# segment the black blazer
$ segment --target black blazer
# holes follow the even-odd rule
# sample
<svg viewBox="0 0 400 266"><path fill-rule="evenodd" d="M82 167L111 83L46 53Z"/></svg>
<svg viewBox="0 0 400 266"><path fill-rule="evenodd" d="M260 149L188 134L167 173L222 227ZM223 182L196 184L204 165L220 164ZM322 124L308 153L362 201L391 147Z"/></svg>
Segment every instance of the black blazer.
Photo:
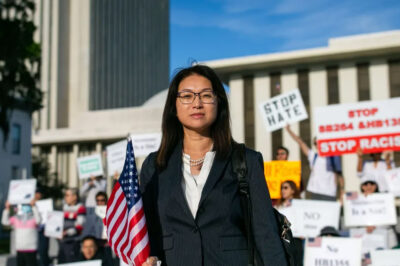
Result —
<svg viewBox="0 0 400 266"><path fill-rule="evenodd" d="M169 159L167 168L160 172L156 171L155 164L156 153L150 154L143 164L140 177L141 188L149 235L152 256L156 256L162 260L163 265L173 266L202 265L245 266L248 262L248 255L243 213L241 208L237 177L232 173L231 156L224 159L215 158L208 178L203 189L196 217L193 218L184 195L181 183L183 178L182 167L182 144L178 144ZM272 265L276 266L287 265L282 244L279 237L276 221L273 212L268 189L264 178L263 161L261 154L246 148L246 157L252 202L253 218L253 228L255 240L255 248L258 252L259 265Z"/></svg>

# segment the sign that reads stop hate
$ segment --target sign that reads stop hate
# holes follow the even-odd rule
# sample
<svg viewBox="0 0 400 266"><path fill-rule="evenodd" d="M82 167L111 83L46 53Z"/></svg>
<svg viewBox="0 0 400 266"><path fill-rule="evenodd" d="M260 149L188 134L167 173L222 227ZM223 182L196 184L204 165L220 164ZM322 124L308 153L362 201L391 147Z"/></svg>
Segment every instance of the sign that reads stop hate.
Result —
<svg viewBox="0 0 400 266"><path fill-rule="evenodd" d="M366 153L370 153L379 152L387 150L400 150L400 98L393 98L388 100L378 101L368 101L350 104L341 104L315 108L314 112L315 124L317 135L318 148L320 156L330 156L356 152L358 146Z"/></svg>

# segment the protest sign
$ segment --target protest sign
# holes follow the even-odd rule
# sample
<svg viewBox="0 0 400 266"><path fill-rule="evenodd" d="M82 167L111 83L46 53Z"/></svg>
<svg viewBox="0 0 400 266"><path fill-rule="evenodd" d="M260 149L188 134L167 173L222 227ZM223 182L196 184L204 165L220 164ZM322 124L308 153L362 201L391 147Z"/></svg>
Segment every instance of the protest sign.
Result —
<svg viewBox="0 0 400 266"><path fill-rule="evenodd" d="M300 161L270 161L268 162L264 162L264 169L265 177L268 187L270 194L271 199L277 199L281 198L281 183L288 180L295 182L297 187L300 188L301 169L301 165Z"/></svg>
<svg viewBox="0 0 400 266"><path fill-rule="evenodd" d="M120 174L122 171L124 164L126 152L126 148L127 142L128 141L124 140L113 144L106 147L107 159L107 170L108 176L112 176L117 173Z"/></svg>
<svg viewBox="0 0 400 266"><path fill-rule="evenodd" d="M29 204L32 200L34 197L35 192L36 188L36 184L37 180L35 179L25 179L23 180L11 180L9 185L8 198L9 203L13 205L16 204Z"/></svg>
<svg viewBox="0 0 400 266"><path fill-rule="evenodd" d="M351 228L349 231L351 239L352 238L360 238L362 241L362 251L361 249L362 254L365 254L377 249L386 249L387 247L388 231L385 227L385 229L381 228L376 228L373 232L369 233L366 230L366 228Z"/></svg>
<svg viewBox="0 0 400 266"><path fill-rule="evenodd" d="M64 220L64 213L61 211L52 211L47 213L47 222L45 228L45 233L44 231L45 236L55 238L62 238L63 234Z"/></svg>
<svg viewBox="0 0 400 266"><path fill-rule="evenodd" d="M105 218L106 214L106 212L107 206L96 206L95 209L95 214L99 217L103 219Z"/></svg>
<svg viewBox="0 0 400 266"><path fill-rule="evenodd" d="M373 266L400 266L400 249L390 249L388 250L377 250L371 251L370 256L371 254L371 261Z"/></svg>
<svg viewBox="0 0 400 266"><path fill-rule="evenodd" d="M53 211L53 199L45 199L43 200L39 200L35 202L35 204L40 214L42 219L41 222L42 224L46 224L47 220L47 213Z"/></svg>
<svg viewBox="0 0 400 266"><path fill-rule="evenodd" d="M307 239L305 246L305 250L304 265L311 266L336 265L357 266L361 266L361 239L348 238L332 237L319 237L317 238L313 238Z"/></svg>
<svg viewBox="0 0 400 266"><path fill-rule="evenodd" d="M84 179L88 178L92 176L99 176L103 175L103 170L101 156L100 154L96 154L88 156L77 158L77 163L78 171L80 179Z"/></svg>
<svg viewBox="0 0 400 266"><path fill-rule="evenodd" d="M293 199L291 205L291 206L285 209L279 210L282 213L287 216L292 225L292 230L293 236L298 237L315 237L319 235L322 228L326 226L331 226L338 229L339 223L340 207L340 203L336 202L323 201L311 200L299 200Z"/></svg>
<svg viewBox="0 0 400 266"><path fill-rule="evenodd" d="M321 156L328 156L339 155L349 153L355 153L358 147L362 149L364 153L380 152L386 150L400 150L400 98L391 98L391 99L380 101L370 101L348 104L338 104L315 108L314 113L315 129L317 133L318 150Z"/></svg>
<svg viewBox="0 0 400 266"><path fill-rule="evenodd" d="M159 147L161 142L161 134L159 133L149 133L151 134L131 135L133 148L134 148L134 153L136 157L146 156L150 153L158 150Z"/></svg>
<svg viewBox="0 0 400 266"><path fill-rule="evenodd" d="M393 194L387 193L375 193L365 196L363 194L355 192L347 192L344 196L344 216L345 226L349 227L358 226L368 226L389 225L395 225L397 220Z"/></svg>
<svg viewBox="0 0 400 266"><path fill-rule="evenodd" d="M397 169L388 170L386 171L385 178L389 192L393 194L394 196L399 197L400 197L400 168L395 168Z"/></svg>
<svg viewBox="0 0 400 266"><path fill-rule="evenodd" d="M88 261L85 261L69 263L61 264L56 264L59 266L100 266L102 265L102 261L100 260L92 260Z"/></svg>
<svg viewBox="0 0 400 266"><path fill-rule="evenodd" d="M259 105L259 109L263 118L267 131L271 132L282 128L289 124L304 120L308 118L308 115L303 102L299 89L297 88L289 92L278 95L264 102Z"/></svg>

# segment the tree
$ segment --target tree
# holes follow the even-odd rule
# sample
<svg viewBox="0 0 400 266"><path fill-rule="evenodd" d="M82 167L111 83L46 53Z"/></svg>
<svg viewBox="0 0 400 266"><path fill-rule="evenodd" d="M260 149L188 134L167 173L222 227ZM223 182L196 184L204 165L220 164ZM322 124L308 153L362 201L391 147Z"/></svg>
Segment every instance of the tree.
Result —
<svg viewBox="0 0 400 266"><path fill-rule="evenodd" d="M22 102L31 109L32 112L41 108L42 96L42 92L38 86L40 78L40 45L34 41L34 34L36 27L33 22L33 16L35 9L35 3L31 0L0 0L0 131L2 131L4 136L4 145L8 137L10 127L9 122L12 112L15 107L17 101Z"/></svg>

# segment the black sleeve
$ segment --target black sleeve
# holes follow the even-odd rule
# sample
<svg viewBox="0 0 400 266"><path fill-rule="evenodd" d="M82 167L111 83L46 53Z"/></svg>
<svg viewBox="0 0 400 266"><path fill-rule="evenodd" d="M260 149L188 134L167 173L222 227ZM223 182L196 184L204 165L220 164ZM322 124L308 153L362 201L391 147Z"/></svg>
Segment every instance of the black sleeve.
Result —
<svg viewBox="0 0 400 266"><path fill-rule="evenodd" d="M252 219L253 231L255 243L255 247L262 261L262 265L287 265L285 254L278 231L277 223L273 211L269 192L264 175L264 167L262 155L259 152L249 151L247 155L248 174L249 178L249 184L253 215Z"/></svg>

